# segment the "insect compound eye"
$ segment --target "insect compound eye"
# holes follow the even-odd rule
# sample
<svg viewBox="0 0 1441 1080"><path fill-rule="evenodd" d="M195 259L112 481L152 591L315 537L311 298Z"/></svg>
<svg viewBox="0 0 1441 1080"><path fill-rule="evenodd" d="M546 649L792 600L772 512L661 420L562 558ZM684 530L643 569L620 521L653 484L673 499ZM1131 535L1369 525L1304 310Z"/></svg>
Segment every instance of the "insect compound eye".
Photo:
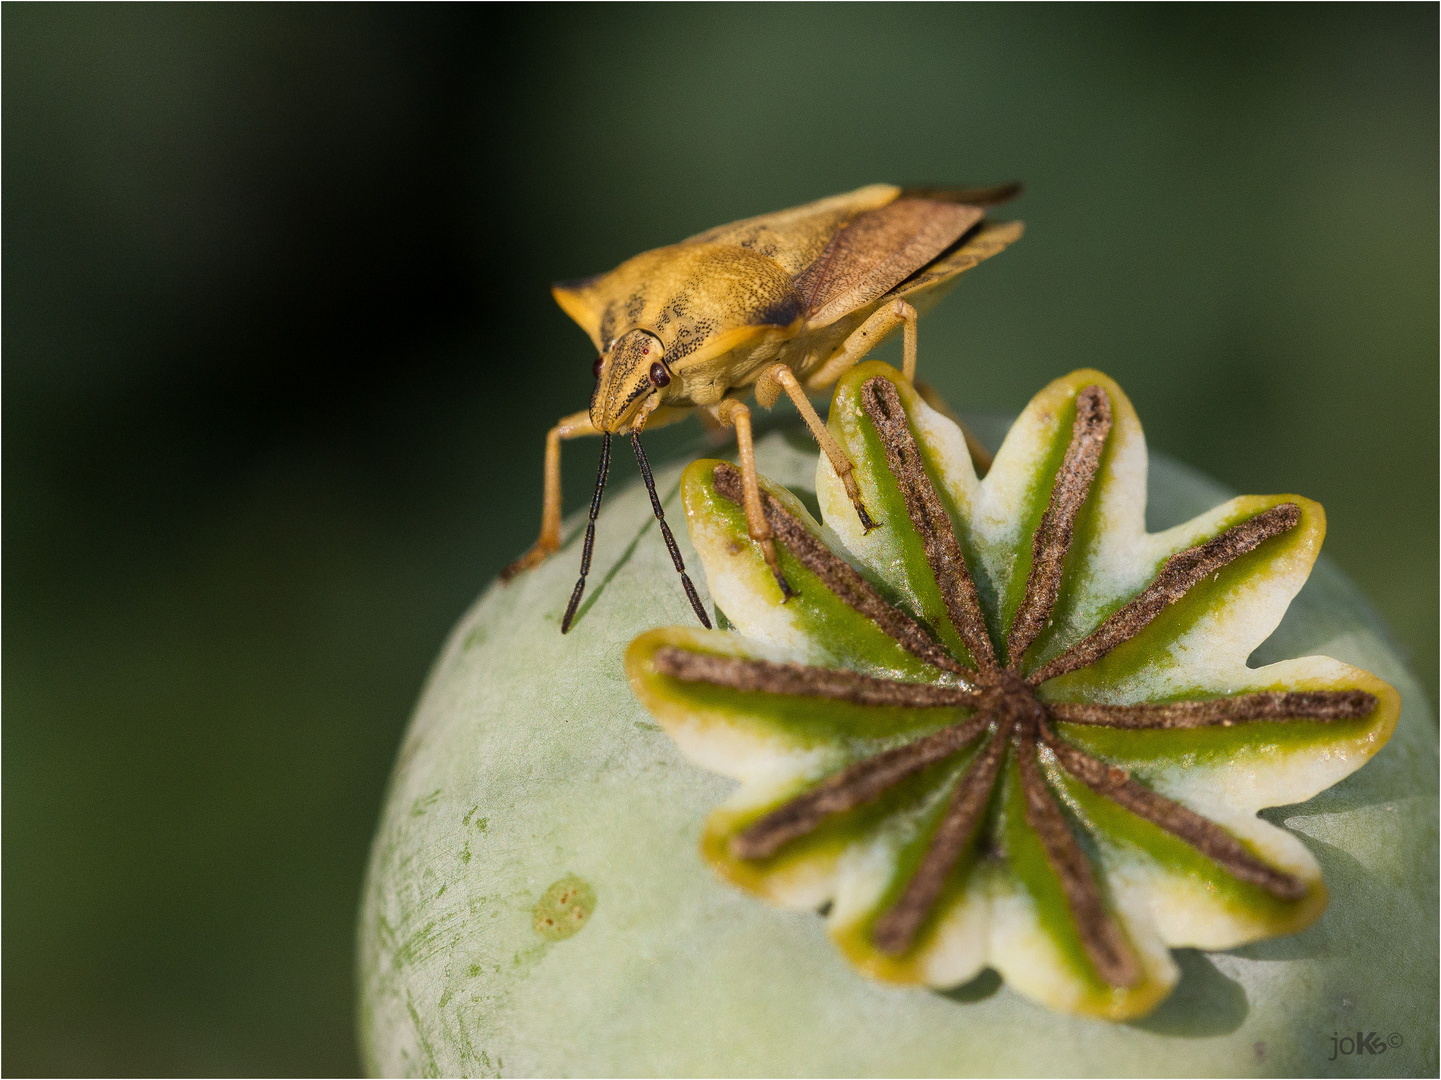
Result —
<svg viewBox="0 0 1441 1080"><path fill-rule="evenodd" d="M650 370L650 380L655 387L665 387L671 380L671 376L664 366L660 361L652 362Z"/></svg>
<svg viewBox="0 0 1441 1080"><path fill-rule="evenodd" d="M594 378L599 379L601 372L604 359L604 355L598 355L594 361L592 366Z"/></svg>

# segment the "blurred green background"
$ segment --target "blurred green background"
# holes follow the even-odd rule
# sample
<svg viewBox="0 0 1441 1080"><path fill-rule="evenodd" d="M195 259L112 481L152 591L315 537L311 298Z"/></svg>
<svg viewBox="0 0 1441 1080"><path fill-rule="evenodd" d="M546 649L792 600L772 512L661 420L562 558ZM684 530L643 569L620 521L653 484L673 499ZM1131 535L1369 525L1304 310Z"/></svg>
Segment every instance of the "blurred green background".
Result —
<svg viewBox="0 0 1441 1080"><path fill-rule="evenodd" d="M1437 675L1438 72L1436 7L704 7L375 8L4 6L3 1070L9 1073L352 1073L352 925L369 837L407 711L447 628L495 572L534 538L545 426L588 400L591 353L546 287L715 224L874 182L1026 182L1024 241L965 280L921 329L922 369L959 408L1014 413L1047 379L1083 364L1105 368L1130 391L1154 445L1247 492L1300 491L1328 507L1328 550L1376 601L1434 695ZM596 448L566 450L568 509L586 499ZM690 434L657 434L658 456Z"/></svg>

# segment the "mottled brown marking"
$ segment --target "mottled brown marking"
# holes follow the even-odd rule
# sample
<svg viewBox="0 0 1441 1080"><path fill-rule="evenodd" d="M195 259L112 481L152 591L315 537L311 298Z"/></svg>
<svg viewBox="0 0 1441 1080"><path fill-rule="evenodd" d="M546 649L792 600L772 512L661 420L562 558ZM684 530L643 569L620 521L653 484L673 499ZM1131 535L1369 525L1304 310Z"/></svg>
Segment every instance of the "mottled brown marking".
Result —
<svg viewBox="0 0 1441 1080"><path fill-rule="evenodd" d="M1327 691L1262 692L1217 699L1159 704L1110 705L1081 703L1049 703L1048 710L1058 721L1132 729L1176 729L1272 720L1307 719L1325 721L1360 718L1373 711L1377 703L1375 696L1361 690Z"/></svg>
<svg viewBox="0 0 1441 1080"><path fill-rule="evenodd" d="M700 682L745 691L840 700L860 705L913 708L974 707L980 699L973 690L957 687L905 682L869 676L847 669L831 669L791 663L786 664L697 652L665 645L652 656L655 669L662 674L687 682Z"/></svg>
<svg viewBox="0 0 1441 1080"><path fill-rule="evenodd" d="M795 287L805 301L811 326L825 326L875 300L938 257L984 217L984 211L977 207L920 198L901 198L860 215L832 237L822 254L795 279Z"/></svg>
<svg viewBox="0 0 1441 1080"><path fill-rule="evenodd" d="M904 499L908 517L922 539L925 554L952 624L983 672L996 667L994 650L982 615L976 589L949 518L927 474L898 393L891 381L879 376L866 381L861 390L862 405L884 446L887 462Z"/></svg>
<svg viewBox="0 0 1441 1080"><path fill-rule="evenodd" d="M836 773L808 792L786 803L731 839L730 848L735 857L747 859L768 858L788 842L812 832L828 817L874 801L901 781L957 751L978 737L989 722L989 716L978 716L966 722L945 728L900 747L877 754Z"/></svg>
<svg viewBox="0 0 1441 1080"><path fill-rule="evenodd" d="M1023 227L1021 222L994 223L984 220L940 257L891 290L882 301L894 298L910 298L971 269L1002 251L1022 235Z"/></svg>
<svg viewBox="0 0 1441 1080"><path fill-rule="evenodd" d="M846 604L871 620L909 652L936 667L958 674L972 674L931 637L925 629L903 612L887 603L857 571L833 553L771 495L762 488L760 492L763 511L776 539L832 592ZM716 491L731 502L743 505L742 479L739 469L722 463L715 469L713 480Z"/></svg>
<svg viewBox="0 0 1441 1080"><path fill-rule="evenodd" d="M724 224L688 238L683 243L735 244L753 250L774 260L793 276L799 274L819 256L836 233L861 213L894 200L901 192L891 185L874 185L867 188L781 211Z"/></svg>
<svg viewBox="0 0 1441 1080"><path fill-rule="evenodd" d="M1100 761L1046 730L1043 735L1063 768L1097 793L1181 839L1215 862L1237 879L1260 887L1283 900L1294 901L1306 895L1306 885L1295 877L1270 866L1251 853L1234 836L1206 818L1157 793L1134 780L1123 770Z"/></svg>
<svg viewBox="0 0 1441 1080"><path fill-rule="evenodd" d="M987 745L977 756L960 779L944 816L932 838L922 862L895 905L878 920L871 938L880 950L893 956L903 954L913 946L916 935L935 906L955 865L976 833L991 795L1010 739L1011 722L1008 718L1000 724Z"/></svg>
<svg viewBox="0 0 1441 1080"><path fill-rule="evenodd" d="M1059 880L1084 950L1101 978L1111 986L1123 988L1134 986L1141 978L1140 967L1127 941L1106 907L1087 858L1077 843L1069 825L1050 792L1037 761L1035 737L1033 729L1023 733L1018 753L1026 820L1041 842L1047 862Z"/></svg>
<svg viewBox="0 0 1441 1080"><path fill-rule="evenodd" d="M1137 635L1167 607L1183 598L1190 589L1269 539L1287 532L1299 522L1301 513L1297 504L1285 503L1270 508L1231 528L1209 541L1172 555L1153 582L1134 599L1104 622L1097 630L1028 677L1028 681L1034 685L1093 664L1115 648Z"/></svg>
<svg viewBox="0 0 1441 1080"><path fill-rule="evenodd" d="M1032 538L1032 560L1022 601L1018 607L1007 640L1008 663L1013 670L1019 667L1022 657L1047 624L1060 589L1065 559L1073 540L1076 521L1092 487L1112 421L1109 397L1101 387L1091 384L1078 392L1071 440L1053 486L1049 503Z"/></svg>
<svg viewBox="0 0 1441 1080"><path fill-rule="evenodd" d="M615 431L615 424L637 398L652 389L647 374L654 355L662 355L662 346L655 336L643 330L633 330L619 337L610 352L608 363L603 366L601 377L593 389L590 410L591 423L600 431Z"/></svg>

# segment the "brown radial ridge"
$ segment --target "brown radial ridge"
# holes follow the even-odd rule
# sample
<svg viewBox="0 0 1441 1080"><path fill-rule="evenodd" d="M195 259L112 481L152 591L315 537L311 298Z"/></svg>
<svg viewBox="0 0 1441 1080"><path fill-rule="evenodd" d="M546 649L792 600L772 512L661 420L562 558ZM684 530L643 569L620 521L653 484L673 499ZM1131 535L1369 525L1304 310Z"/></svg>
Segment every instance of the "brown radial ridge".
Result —
<svg viewBox="0 0 1441 1080"><path fill-rule="evenodd" d="M1059 769L1094 792L1183 841L1234 877L1290 902L1305 896L1307 883L1265 862L1231 833L1060 737L1055 722L1158 731L1264 721L1334 721L1364 717L1378 705L1374 696L1358 690L1269 692L1163 704L1104 705L1042 702L1034 693L1040 682L1094 663L1141 632L1162 611L1226 565L1298 524L1301 511L1292 503L1273 507L1167 559L1152 583L1087 637L1027 676L1020 673L1021 661L1048 621L1061 587L1077 521L1091 494L1112 426L1111 402L1104 388L1093 384L1078 391L1071 438L1033 541L1025 591L1006 641L1007 667L999 667L976 589L951 521L924 465L899 395L891 381L877 376L862 385L861 404L885 450L886 462L945 603L947 614L975 667L953 657L919 621L888 602L769 493L762 493L765 514L779 544L827 588L922 660L947 674L933 683L906 682L849 671L718 655L674 647L660 648L652 659L657 672L675 679L768 694L822 698L881 708L968 710L969 716L865 757L820 780L731 838L732 855L749 861L772 858L832 817L873 802L907 778L980 743L954 783L916 870L871 930L876 947L889 955L904 956L923 940L947 883L968 850L978 843L1008 755L1015 754L1027 818L1059 883L1084 949L1099 977L1118 989L1135 985L1143 976L1140 961L1097 883L1095 870L1051 789L1047 768ZM717 492L740 504L740 472L721 464L713 477Z"/></svg>

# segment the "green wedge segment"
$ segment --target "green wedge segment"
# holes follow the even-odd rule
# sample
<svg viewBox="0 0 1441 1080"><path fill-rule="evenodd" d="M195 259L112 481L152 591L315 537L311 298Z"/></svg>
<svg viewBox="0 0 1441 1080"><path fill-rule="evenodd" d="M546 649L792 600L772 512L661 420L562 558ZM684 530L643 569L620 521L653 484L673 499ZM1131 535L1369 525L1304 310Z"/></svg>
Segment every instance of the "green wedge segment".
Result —
<svg viewBox="0 0 1441 1080"><path fill-rule="evenodd" d="M741 784L706 823L701 853L725 880L783 906L825 910L834 944L862 971L882 980L952 987L993 966L1020 992L1058 1010L1118 1020L1143 1015L1165 997L1178 976L1168 946L1224 948L1304 928L1323 911L1327 896L1315 859L1294 837L1255 816L1260 808L1304 801L1363 765L1389 738L1400 709L1394 689L1368 673L1320 656L1251 668L1246 661L1277 625L1319 553L1326 521L1319 505L1292 495L1238 498L1164 534L1145 532L1145 442L1134 409L1116 383L1098 371L1076 371L1046 386L1017 420L984 480L977 478L960 432L890 366L866 362L838 382L827 427L850 459L865 507L879 528L864 530L831 465L821 457L816 488L830 527L818 524L789 491L760 477L760 483L812 536L857 570L885 601L920 624L952 661L930 664L841 597L779 541L780 569L797 595L785 597L752 537L743 507L715 490L716 460L694 462L681 482L688 524L713 597L735 632L665 627L637 637L625 657L632 688L688 758ZM865 385L878 377L894 385L931 484L946 511L973 581L996 655L1006 664L1006 635L1027 588L1033 542L1072 438L1077 396L1092 385L1105 391L1111 427L1062 565L1062 582L1046 626L1015 666L1023 676L1057 660L1142 593L1171 558L1279 504L1298 506L1299 522L1212 573L1099 660L1039 684L1035 697L1044 703L1163 704L1270 691L1363 690L1375 697L1368 715L1327 721L1305 718L1176 729L1135 729L1053 721L1057 736L1231 833L1252 855L1302 883L1301 896L1287 900L1238 879L1184 839L1101 795L1065 772L1049 749L1040 751L1041 774L1091 868L1107 911L1136 958L1139 974L1130 986L1110 986L1093 965L1054 865L1026 818L1016 747L1009 744L990 800L909 949L895 956L876 947L872 933L915 876L963 776L992 731L902 780L872 802L834 814L766 859L742 858L731 842L767 815L849 766L970 717L967 709L884 707L679 680L656 669L658 648L842 668L902 682L959 685L970 677L941 667L977 668L954 625L864 400Z"/></svg>

